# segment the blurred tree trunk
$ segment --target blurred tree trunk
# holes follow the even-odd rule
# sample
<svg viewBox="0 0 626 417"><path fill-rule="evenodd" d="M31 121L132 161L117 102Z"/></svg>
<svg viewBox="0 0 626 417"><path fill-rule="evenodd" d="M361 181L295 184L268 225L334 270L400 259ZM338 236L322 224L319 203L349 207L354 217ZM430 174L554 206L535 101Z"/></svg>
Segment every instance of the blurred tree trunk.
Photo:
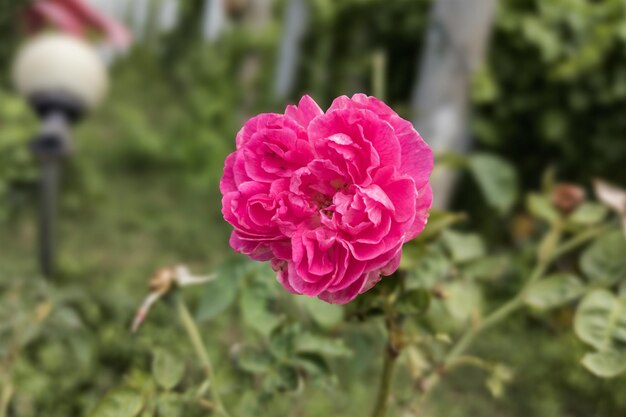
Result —
<svg viewBox="0 0 626 417"><path fill-rule="evenodd" d="M215 42L220 36L226 27L227 19L224 0L206 0L205 2L202 25L202 33L204 40L211 42Z"/></svg>
<svg viewBox="0 0 626 417"><path fill-rule="evenodd" d="M435 0L432 10L419 70L420 75L414 90L412 104L415 124L420 133L433 148L436 154L447 151L466 152L470 146L470 139L468 131L469 97L471 77L482 64L494 15L496 4L495 0ZM438 208L445 208L449 203L453 192L456 176L451 170L439 167L433 174L432 181L435 199L434 206Z"/></svg>
<svg viewBox="0 0 626 417"><path fill-rule="evenodd" d="M274 84L274 92L277 99L282 100L286 98L293 89L299 59L300 45L305 33L308 21L307 17L308 11L304 0L288 0L286 7L283 21L284 25L282 34Z"/></svg>

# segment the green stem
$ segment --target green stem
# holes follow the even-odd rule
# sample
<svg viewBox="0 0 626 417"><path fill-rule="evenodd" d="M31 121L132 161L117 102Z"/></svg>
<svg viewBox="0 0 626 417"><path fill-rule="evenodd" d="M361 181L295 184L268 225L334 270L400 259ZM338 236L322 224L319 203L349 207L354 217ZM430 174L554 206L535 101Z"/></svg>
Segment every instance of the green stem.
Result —
<svg viewBox="0 0 626 417"><path fill-rule="evenodd" d="M543 259L539 261L527 282L515 297L501 306L490 314L476 326L470 329L462 336L445 357L439 370L431 372L423 381L422 384L423 395L419 399L418 404L424 403L431 391L433 387L437 385L441 378L442 373L440 370L444 371L449 370L451 364L457 360L472 344L481 333L499 323L524 305L524 296L529 286L541 278L554 260L574 250L607 231L612 226L604 224L590 229L580 234L557 246Z"/></svg>
<svg viewBox="0 0 626 417"><path fill-rule="evenodd" d="M493 364L489 363L483 359L472 356L462 355L457 357L454 361L450 362L448 367L448 371L454 368L465 365L471 366L488 371L493 369Z"/></svg>
<svg viewBox="0 0 626 417"><path fill-rule="evenodd" d="M402 336L397 325L398 318L394 306L395 298L393 294L387 294L384 300L385 324L387 331L387 337L383 359L383 368L380 376L380 380L375 404L371 416L374 417L385 417L387 413L392 382L396 363L402 347ZM401 284L403 275L398 271L393 275L399 279ZM402 292L403 285L400 286Z"/></svg>
<svg viewBox="0 0 626 417"><path fill-rule="evenodd" d="M14 389L12 385L8 380L3 387L2 391L0 394L0 417L6 417L8 414L8 410L10 402L14 392Z"/></svg>
<svg viewBox="0 0 626 417"><path fill-rule="evenodd" d="M533 271L530 277L520 292L513 298L495 310L476 326L467 331L448 354L444 361L444 366L447 365L461 354L465 352L479 334L495 325L523 306L523 298L527 288L543 276L547 267L547 263L543 262L537 265Z"/></svg>
<svg viewBox="0 0 626 417"><path fill-rule="evenodd" d="M394 370L398 355L398 353L394 347L389 343L386 348L386 351L384 356L383 367L376 402L372 413L372 417L385 417L389 400L389 395L393 378Z"/></svg>
<svg viewBox="0 0 626 417"><path fill-rule="evenodd" d="M587 230L575 236L569 240L558 246L550 256L549 261L556 259L573 250L581 246L591 240L601 235L609 230L613 227L611 224L603 224L596 227Z"/></svg>
<svg viewBox="0 0 626 417"><path fill-rule="evenodd" d="M385 74L386 66L386 56L384 51L380 50L375 52L372 58L372 92L374 96L381 100L385 100L385 84L386 72Z"/></svg>
<svg viewBox="0 0 626 417"><path fill-rule="evenodd" d="M211 394L219 412L226 417L230 417L230 415L224 406L215 383L213 367L200 333L198 328L181 295L176 294L176 307L180 320L203 367L210 384Z"/></svg>
<svg viewBox="0 0 626 417"><path fill-rule="evenodd" d="M513 298L495 310L474 327L469 329L456 343L443 360L442 365L439 369L445 371L449 369L451 364L467 350L481 333L499 323L524 305L523 298L527 288L533 283L542 277L548 265L546 262L541 262L536 266L527 282L519 293ZM441 379L441 372L433 372L425 378L422 384L423 393L419 400L419 404L422 404L428 397L433 388L438 384Z"/></svg>

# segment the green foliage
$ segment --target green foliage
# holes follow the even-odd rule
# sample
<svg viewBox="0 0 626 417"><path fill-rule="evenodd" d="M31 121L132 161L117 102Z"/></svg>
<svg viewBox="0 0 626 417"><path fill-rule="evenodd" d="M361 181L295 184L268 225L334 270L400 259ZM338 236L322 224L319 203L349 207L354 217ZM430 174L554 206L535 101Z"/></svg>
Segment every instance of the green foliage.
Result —
<svg viewBox="0 0 626 417"><path fill-rule="evenodd" d="M343 94L351 95L357 92L368 92L372 95L371 58L375 51L384 51L388 68L394 71L387 71L385 85L388 99L392 103L406 103L409 97L411 83L415 74L415 59L423 40L430 4L429 0L396 0L392 1L380 0L346 0L342 1L314 0L310 2L312 14L310 27L303 45L303 50L297 78L296 93L306 92L311 93L322 105L328 105L334 97Z"/></svg>
<svg viewBox="0 0 626 417"><path fill-rule="evenodd" d="M478 183L483 193L488 204L502 213L509 212L517 200L519 191L517 175L513 166L502 159L493 155L485 154L474 154L468 158L468 165L470 171Z"/></svg>
<svg viewBox="0 0 626 417"><path fill-rule="evenodd" d="M25 197L24 188L36 180L36 166L28 147L28 143L35 131L36 119L27 105L21 98L0 90L0 216L0 220L6 219L19 205L20 201Z"/></svg>
<svg viewBox="0 0 626 417"><path fill-rule="evenodd" d="M482 294L480 288L476 283L469 281L459 281L450 283L444 287L446 294L445 304L451 316L457 321L462 323L468 321L472 316L480 313L482 302Z"/></svg>
<svg viewBox="0 0 626 417"><path fill-rule="evenodd" d="M492 395L497 398L501 398L504 394L505 386L510 383L513 378L513 372L507 367L501 364L496 364L493 368L489 377L486 382L487 387Z"/></svg>
<svg viewBox="0 0 626 417"><path fill-rule="evenodd" d="M590 371L599 377L612 378L617 376L626 371L626 360L625 353L611 350L603 351L585 354L582 360L582 364Z"/></svg>
<svg viewBox="0 0 626 417"><path fill-rule="evenodd" d="M582 301L576 313L574 325L576 333L581 340L595 348L596 352L585 355L582 362L584 366L598 376L613 377L626 370L626 300L622 294L616 296L608 290L598 289L588 294Z"/></svg>
<svg viewBox="0 0 626 417"><path fill-rule="evenodd" d="M38 179L38 165L29 148L29 143L37 132L38 124L37 119L25 100L17 95L0 90L0 222L5 222L16 216L21 211L30 209L36 202L34 196ZM102 177L78 154L78 158L64 161L61 178L62 182L61 204L63 209L74 212L81 211L88 211L98 200L102 185Z"/></svg>
<svg viewBox="0 0 626 417"><path fill-rule="evenodd" d="M430 293L426 290L422 288L418 288L402 293L396 302L396 308L399 313L414 316L418 316L424 314L429 308L431 297Z"/></svg>
<svg viewBox="0 0 626 417"><path fill-rule="evenodd" d="M154 353L152 368L153 375L157 383L165 390L170 390L180 383L184 372L184 363L170 353L162 349L158 349Z"/></svg>
<svg viewBox="0 0 626 417"><path fill-rule="evenodd" d="M142 409L144 404L144 400L141 394L131 389L125 388L117 388L109 392L90 415L90 417L134 417L138 416Z"/></svg>
<svg viewBox="0 0 626 417"><path fill-rule="evenodd" d="M261 275L257 275L257 279L250 282L248 287L241 293L240 304L239 308L242 315L243 323L249 328L265 336L269 335L283 320L282 314L273 311L271 306L275 303L277 296L276 292L277 288L268 284L273 283L274 277L265 270Z"/></svg>
<svg viewBox="0 0 626 417"><path fill-rule="evenodd" d="M626 145L623 140L624 121L622 109L626 100L626 80L623 69L626 61L624 27L626 8L621 0L588 1L584 0L514 0L499 4L487 65L474 85L473 97L476 105L473 130L481 146L510 158L521 171L521 179L525 185L536 185L537 174L549 163L554 163L565 178L584 181L593 176L602 176L622 183L626 178L621 167L626 151Z"/></svg>
<svg viewBox="0 0 626 417"><path fill-rule="evenodd" d="M450 230L446 230L443 235L443 239L451 255L451 257L454 262L461 263L476 259L485 255L485 248L482 239L476 234L470 234L462 233Z"/></svg>
<svg viewBox="0 0 626 417"><path fill-rule="evenodd" d="M624 307L624 299L617 297L608 290L598 289L588 294L583 300L577 311L575 323L576 334L584 341L600 351L612 349L617 347L621 344L626 343L626 319Z"/></svg>
<svg viewBox="0 0 626 417"><path fill-rule="evenodd" d="M580 262L581 269L592 283L597 284L611 284L626 278L626 239L621 231L617 230L603 236L596 240L582 256Z"/></svg>
<svg viewBox="0 0 626 417"><path fill-rule="evenodd" d="M30 2L27 0L15 0L13 1L0 1L0 32L3 36L3 41L0 45L0 90L3 90L9 82L11 64L19 39L21 26L20 21L17 17Z"/></svg>
<svg viewBox="0 0 626 417"><path fill-rule="evenodd" d="M582 204L569 216L568 221L576 225L586 226L590 226L599 223L604 220L607 215L608 211L607 207L594 203L586 202Z"/></svg>
<svg viewBox="0 0 626 417"><path fill-rule="evenodd" d="M561 216L557 210L552 204L548 196L535 193L530 193L527 197L526 205L529 212L531 214L535 217L544 221L550 224L556 223L561 217Z"/></svg>
<svg viewBox="0 0 626 417"><path fill-rule="evenodd" d="M217 279L205 285L201 299L199 308L196 314L196 318L201 321L212 319L231 306L235 300L238 292L240 280L247 271L251 269L250 266L243 265L239 264L229 264L222 267L217 273Z"/></svg>
<svg viewBox="0 0 626 417"><path fill-rule="evenodd" d="M585 287L578 277L572 274L563 273L552 275L532 284L528 289L525 295L525 302L534 307L544 309L556 307L578 298L584 293Z"/></svg>
<svg viewBox="0 0 626 417"><path fill-rule="evenodd" d="M323 328L331 329L337 326L342 322L344 314L341 306L326 303L316 298L310 297L298 297L298 301L306 310L316 324Z"/></svg>

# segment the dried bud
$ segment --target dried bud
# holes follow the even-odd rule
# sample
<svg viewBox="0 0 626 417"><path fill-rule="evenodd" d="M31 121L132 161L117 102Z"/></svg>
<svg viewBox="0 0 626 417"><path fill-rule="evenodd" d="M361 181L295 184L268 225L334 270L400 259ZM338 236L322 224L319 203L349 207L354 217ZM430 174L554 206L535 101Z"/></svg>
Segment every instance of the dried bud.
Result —
<svg viewBox="0 0 626 417"><path fill-rule="evenodd" d="M580 206L586 200L586 192L582 187L576 184L568 183L560 183L555 186L552 191L551 198L552 203L556 209L557 209L563 214L570 214Z"/></svg>
<svg viewBox="0 0 626 417"><path fill-rule="evenodd" d="M150 279L149 287L151 291L161 292L166 293L176 281L176 272L175 268L167 267L169 268L162 268L156 271L155 275Z"/></svg>
<svg viewBox="0 0 626 417"><path fill-rule="evenodd" d="M176 287L181 287L206 283L215 280L217 276L213 274L205 276L196 276L191 274L186 266L182 265L172 267L159 268L149 282L149 286L150 292L141 305L138 310L131 326L131 331L136 332L145 320L152 306L162 297Z"/></svg>
<svg viewBox="0 0 626 417"><path fill-rule="evenodd" d="M449 298L449 294L439 285L438 285L433 288L432 293L432 294L435 298L444 300Z"/></svg>

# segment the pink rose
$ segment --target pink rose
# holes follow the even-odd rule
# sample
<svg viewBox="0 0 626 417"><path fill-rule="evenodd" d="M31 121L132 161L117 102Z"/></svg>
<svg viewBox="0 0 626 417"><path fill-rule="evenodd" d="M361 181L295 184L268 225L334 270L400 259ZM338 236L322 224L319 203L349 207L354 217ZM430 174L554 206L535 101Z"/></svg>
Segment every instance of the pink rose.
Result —
<svg viewBox="0 0 626 417"><path fill-rule="evenodd" d="M432 151L411 125L380 100L359 93L350 98L343 96L336 99L325 114L309 96L303 97L298 106L288 106L284 114L262 114L249 120L237 136L237 150L227 157L220 188L223 195L222 210L224 217L234 228L230 243L235 250L258 260L270 260L280 282L289 292L314 296L332 303L347 303L376 284L383 275L390 275L398 268L403 244L417 236L425 228L432 199L429 179L433 166Z"/></svg>

